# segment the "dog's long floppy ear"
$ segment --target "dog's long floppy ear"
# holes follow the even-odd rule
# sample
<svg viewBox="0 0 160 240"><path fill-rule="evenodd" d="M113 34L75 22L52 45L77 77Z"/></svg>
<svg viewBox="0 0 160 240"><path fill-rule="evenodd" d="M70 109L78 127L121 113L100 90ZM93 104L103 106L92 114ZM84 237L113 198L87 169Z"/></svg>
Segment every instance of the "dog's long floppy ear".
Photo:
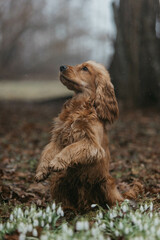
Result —
<svg viewBox="0 0 160 240"><path fill-rule="evenodd" d="M101 74L100 72L95 79L96 87L95 106L97 114L98 114L99 118L110 123L110 124L114 122L118 117L119 113L118 104L115 95L114 88L110 80L110 77L108 72L106 70L105 73Z"/></svg>

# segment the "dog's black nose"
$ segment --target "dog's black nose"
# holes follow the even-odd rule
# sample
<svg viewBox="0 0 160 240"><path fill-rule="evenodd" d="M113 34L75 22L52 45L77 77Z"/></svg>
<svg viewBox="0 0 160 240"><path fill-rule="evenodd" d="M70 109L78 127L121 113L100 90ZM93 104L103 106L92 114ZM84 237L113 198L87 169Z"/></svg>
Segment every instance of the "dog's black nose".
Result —
<svg viewBox="0 0 160 240"><path fill-rule="evenodd" d="M64 66L60 66L60 71L62 72L66 70L67 68L67 66L63 65Z"/></svg>

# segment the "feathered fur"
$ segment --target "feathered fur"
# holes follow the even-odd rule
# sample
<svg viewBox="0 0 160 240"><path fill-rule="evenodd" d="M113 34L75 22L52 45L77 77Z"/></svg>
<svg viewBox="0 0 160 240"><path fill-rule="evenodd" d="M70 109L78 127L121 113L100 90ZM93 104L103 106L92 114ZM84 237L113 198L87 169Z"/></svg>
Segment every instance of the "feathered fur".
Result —
<svg viewBox="0 0 160 240"><path fill-rule="evenodd" d="M89 210L92 203L96 203L106 208L106 204L111 206L117 202L121 202L124 198L118 191L114 180L111 176L109 172L110 153L109 153L107 133L105 129L105 124L114 122L118 117L118 105L108 71L101 64L90 61L74 66L68 66L64 71L60 73L60 79L63 84L76 93L73 97L65 103L59 116L55 118L51 141L45 148L43 152L37 169L36 180L40 181L46 178L49 173L53 173L51 184L51 193L56 202L61 202L64 207L68 206L73 207L82 212ZM136 188L135 186L124 196L135 198L141 190L141 187Z"/></svg>

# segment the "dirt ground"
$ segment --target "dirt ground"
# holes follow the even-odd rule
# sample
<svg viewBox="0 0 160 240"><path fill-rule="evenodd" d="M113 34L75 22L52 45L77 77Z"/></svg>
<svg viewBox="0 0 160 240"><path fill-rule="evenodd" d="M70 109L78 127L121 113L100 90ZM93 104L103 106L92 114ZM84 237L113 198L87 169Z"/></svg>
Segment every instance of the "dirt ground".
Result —
<svg viewBox="0 0 160 240"><path fill-rule="evenodd" d="M7 101L0 102L0 220L5 221L9 215L10 212L15 205L29 205L33 202L40 206L45 206L50 199L49 190L49 180L38 184L34 182L35 169L42 150L45 145L49 141L52 124L52 119L56 116L66 98L40 103L11 102ZM138 180L144 185L144 194L140 197L138 201L147 201L152 200L157 209L160 207L160 113L152 109L142 110L133 110L120 110L120 119L109 129L110 141L110 148L112 161L110 166L111 174L115 177L121 191L125 190L129 183Z"/></svg>

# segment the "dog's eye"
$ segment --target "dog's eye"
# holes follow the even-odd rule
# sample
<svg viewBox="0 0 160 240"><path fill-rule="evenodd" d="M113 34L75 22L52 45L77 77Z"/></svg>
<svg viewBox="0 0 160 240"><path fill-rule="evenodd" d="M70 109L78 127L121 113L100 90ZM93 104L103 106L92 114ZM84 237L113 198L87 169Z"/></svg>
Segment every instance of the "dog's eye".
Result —
<svg viewBox="0 0 160 240"><path fill-rule="evenodd" d="M85 65L82 69L84 71L88 71L88 69Z"/></svg>

